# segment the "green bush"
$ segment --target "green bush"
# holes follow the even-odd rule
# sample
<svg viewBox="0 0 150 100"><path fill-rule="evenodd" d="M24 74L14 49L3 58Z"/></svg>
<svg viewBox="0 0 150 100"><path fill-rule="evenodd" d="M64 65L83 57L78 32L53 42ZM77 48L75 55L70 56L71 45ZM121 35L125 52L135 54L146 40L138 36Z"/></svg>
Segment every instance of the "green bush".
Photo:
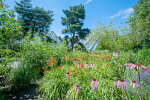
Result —
<svg viewBox="0 0 150 100"><path fill-rule="evenodd" d="M24 59L21 63L22 64L19 64L17 68L13 69L12 70L10 74L11 79L10 82L12 85L13 83L13 90L19 90L27 88L31 83L32 80L33 82L36 78L37 74L34 72L33 71L31 67L26 65L29 65L27 64L26 63Z"/></svg>
<svg viewBox="0 0 150 100"><path fill-rule="evenodd" d="M0 59L2 57L6 57L7 56L11 57L15 56L15 52L13 50L9 49L0 49Z"/></svg>
<svg viewBox="0 0 150 100"><path fill-rule="evenodd" d="M11 74L9 75L13 76L11 78L11 82L13 85L14 90L19 90L27 88L30 85L33 80L33 82L38 78L42 78L39 76L43 75L43 71L42 67L48 66L49 62L50 64L50 59L48 59L52 56L57 58L57 60L62 57L62 56L66 54L67 50L65 46L63 44L61 45L56 44L52 43L49 43L45 42L45 39L43 42L38 40L36 36L33 40L31 40L27 38L23 44L23 49L20 53L21 57L20 56L21 63L18 67L18 68L12 70Z"/></svg>

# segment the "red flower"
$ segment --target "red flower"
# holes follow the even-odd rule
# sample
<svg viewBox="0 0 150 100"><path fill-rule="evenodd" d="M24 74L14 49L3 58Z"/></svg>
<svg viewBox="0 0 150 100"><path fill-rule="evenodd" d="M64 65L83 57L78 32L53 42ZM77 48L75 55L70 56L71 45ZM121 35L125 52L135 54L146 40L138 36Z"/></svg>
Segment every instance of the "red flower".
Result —
<svg viewBox="0 0 150 100"><path fill-rule="evenodd" d="M44 70L44 74L45 73L48 71Z"/></svg>

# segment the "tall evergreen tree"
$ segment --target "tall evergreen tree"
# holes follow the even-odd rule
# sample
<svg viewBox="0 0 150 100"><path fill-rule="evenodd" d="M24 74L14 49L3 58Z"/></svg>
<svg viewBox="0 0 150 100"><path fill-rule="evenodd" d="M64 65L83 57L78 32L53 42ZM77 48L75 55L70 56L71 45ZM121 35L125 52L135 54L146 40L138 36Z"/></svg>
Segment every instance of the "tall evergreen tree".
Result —
<svg viewBox="0 0 150 100"><path fill-rule="evenodd" d="M79 38L83 38L91 31L88 29L82 29L82 27L84 23L83 22L85 18L85 10L83 5L81 3L81 5L69 7L71 8L69 10L65 9L67 10L63 10L64 13L66 17L62 17L62 25L67 27L65 28L67 29L63 29L62 32L63 34L67 34L71 36L71 44L72 50L74 49L74 45L78 40Z"/></svg>
<svg viewBox="0 0 150 100"><path fill-rule="evenodd" d="M42 8L37 7L33 8L32 9L31 0L21 0L20 2L16 2L15 8L16 12L20 15L18 17L23 30L24 36L26 35L29 30L33 31L31 32L32 38L35 32L37 32L44 33L42 32L47 32L49 30L51 23L52 25L53 17L52 19L53 15L53 12L49 10L47 11L46 11Z"/></svg>

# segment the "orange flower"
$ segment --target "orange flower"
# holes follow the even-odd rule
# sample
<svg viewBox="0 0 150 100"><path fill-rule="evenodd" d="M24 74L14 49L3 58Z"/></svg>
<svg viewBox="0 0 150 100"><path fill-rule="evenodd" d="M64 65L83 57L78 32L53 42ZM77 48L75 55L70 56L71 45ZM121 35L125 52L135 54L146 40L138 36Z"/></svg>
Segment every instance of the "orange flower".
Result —
<svg viewBox="0 0 150 100"><path fill-rule="evenodd" d="M55 60L57 59L55 58L54 58Z"/></svg>
<svg viewBox="0 0 150 100"><path fill-rule="evenodd" d="M110 64L106 64L107 67L111 65Z"/></svg>
<svg viewBox="0 0 150 100"><path fill-rule="evenodd" d="M80 59L81 58L76 59L79 61Z"/></svg>
<svg viewBox="0 0 150 100"><path fill-rule="evenodd" d="M100 71L100 68L97 69Z"/></svg>
<svg viewBox="0 0 150 100"><path fill-rule="evenodd" d="M83 60L83 58L80 58L80 60Z"/></svg>
<svg viewBox="0 0 150 100"><path fill-rule="evenodd" d="M99 64L99 62L96 63Z"/></svg>
<svg viewBox="0 0 150 100"><path fill-rule="evenodd" d="M75 70L73 70L73 74L75 74Z"/></svg>
<svg viewBox="0 0 150 100"><path fill-rule="evenodd" d="M74 60L73 57L71 57L72 61Z"/></svg>
<svg viewBox="0 0 150 100"><path fill-rule="evenodd" d="M105 59L111 59L111 57L110 56L106 56Z"/></svg>
<svg viewBox="0 0 150 100"><path fill-rule="evenodd" d="M59 69L62 67L60 66L55 67L58 69Z"/></svg>
<svg viewBox="0 0 150 100"><path fill-rule="evenodd" d="M81 69L84 69L83 65L82 67L81 65Z"/></svg>
<svg viewBox="0 0 150 100"><path fill-rule="evenodd" d="M45 73L48 71L44 70L44 74Z"/></svg>
<svg viewBox="0 0 150 100"><path fill-rule="evenodd" d="M67 59L67 57L64 57L64 59Z"/></svg>
<svg viewBox="0 0 150 100"><path fill-rule="evenodd" d="M100 57L103 58L103 56Z"/></svg>
<svg viewBox="0 0 150 100"><path fill-rule="evenodd" d="M69 74L70 73L70 69L68 69Z"/></svg>
<svg viewBox="0 0 150 100"><path fill-rule="evenodd" d="M95 59L97 59L97 56L94 56Z"/></svg>
<svg viewBox="0 0 150 100"><path fill-rule="evenodd" d="M43 66L42 69L45 69Z"/></svg>

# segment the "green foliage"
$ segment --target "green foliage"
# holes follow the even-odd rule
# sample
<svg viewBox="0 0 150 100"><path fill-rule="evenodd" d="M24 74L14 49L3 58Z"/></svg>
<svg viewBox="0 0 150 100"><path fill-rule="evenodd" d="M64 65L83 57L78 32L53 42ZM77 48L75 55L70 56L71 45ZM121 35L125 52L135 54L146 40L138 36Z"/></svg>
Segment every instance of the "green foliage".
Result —
<svg viewBox="0 0 150 100"><path fill-rule="evenodd" d="M97 41L98 42L98 46L97 49L100 50L127 50L131 48L132 46L132 41L128 39L128 36L126 34L128 33L125 33L121 35L119 35L119 31L114 27L113 28L113 23L111 23L107 25L101 24L103 23L98 22L97 26L94 30L93 28L92 35L93 33L92 37L93 41ZM126 30L126 28L123 29Z"/></svg>
<svg viewBox="0 0 150 100"><path fill-rule="evenodd" d="M83 45L85 44L79 43L76 45L75 44L75 48L74 46L75 50L77 50L85 52L87 51L85 46Z"/></svg>
<svg viewBox="0 0 150 100"><path fill-rule="evenodd" d="M150 1L148 0L139 0L137 4L133 7L134 9L133 17L132 15L129 19L130 28L131 28L130 38L133 38L133 40L136 44L137 42L139 43L135 45L137 45L136 48L150 48L150 26L149 28L150 24Z"/></svg>
<svg viewBox="0 0 150 100"><path fill-rule="evenodd" d="M65 59L63 60L61 68L54 68L53 70L47 71L44 75L44 76L40 82L39 89L42 95L43 99L47 100L52 99L59 98L65 100L67 99L72 100L85 100L85 99L89 100L110 99L117 99L121 100L126 99L136 99L140 98L147 99L148 97L147 92L143 90L141 95L135 92L136 90L132 88L133 87L129 85L132 79L128 80L127 79L131 76L127 76L126 71L126 66L123 65L128 62L135 63L136 63L141 60L135 53L131 51L125 52L121 52L120 51L119 56L115 57L112 56L112 52L103 53L107 51L101 51L101 53L93 54L95 55L84 53L85 52L75 51L77 52L72 52L65 56ZM113 82L114 78L121 79L119 78L124 78L125 80L129 82L128 87L127 89L118 89L117 87L113 86ZM78 63L80 63L84 65L86 63L86 59L89 64L93 63L96 65L95 68L86 68L80 69L75 65L73 65L73 61L69 58L76 58ZM96 78L99 83L98 85L98 89L96 90L91 90L91 82L93 78ZM77 84L81 87L81 91L79 93L75 92L75 88ZM70 70L69 74L71 78L67 79L66 77L66 73ZM109 59L104 59L108 56L112 57ZM113 91L110 90L110 86L112 86L113 90ZM114 61L115 60L118 62L114 63ZM75 73L73 73L73 70L75 70ZM106 65L109 64L109 66ZM132 72L134 75L133 71Z"/></svg>
<svg viewBox="0 0 150 100"><path fill-rule="evenodd" d="M28 65L24 62L22 62L21 65L17 66L19 67L17 68L13 70L12 69L11 76L11 84L13 84L13 89L15 90L19 90L27 88L31 83L32 80L33 82L34 77L35 79L36 73L34 73L30 66L26 66Z"/></svg>
<svg viewBox="0 0 150 100"><path fill-rule="evenodd" d="M7 56L11 57L15 56L15 52L13 50L9 49L0 49L0 59L2 57L6 57Z"/></svg>
<svg viewBox="0 0 150 100"><path fill-rule="evenodd" d="M20 30L20 26L18 24L17 20L14 19L13 12L10 12L12 11L2 9L1 11L0 9L0 27L1 25L0 32L0 48L9 49L15 49L15 41L19 39L20 35L19 28Z"/></svg>
<svg viewBox="0 0 150 100"><path fill-rule="evenodd" d="M67 34L71 35L71 39L70 39L71 41L72 51L74 47L74 44L78 42L79 40L79 38L84 38L90 31L88 28L84 29L82 29L83 23L84 18L85 20L85 10L83 5L79 5L77 6L73 6L69 8L71 9L67 10L63 10L64 13L66 17L62 17L62 21L61 21L63 26L66 26L66 29L63 29L62 32L63 34Z"/></svg>
<svg viewBox="0 0 150 100"><path fill-rule="evenodd" d="M62 44L63 45L59 45L52 43L48 43L46 42L47 40L42 41L38 40L38 37L34 37L31 41L28 35L24 41L23 45L22 45L23 50L21 51L21 55L22 55L19 61L22 63L20 64L19 64L18 68L16 68L12 70L10 75L11 79L11 82L13 85L14 90L19 90L27 88L31 83L33 81L40 77L43 73L42 67L44 66L48 66L48 63L50 62L47 62L50 57L50 56L54 56L58 58L66 54L67 50L65 46ZM53 46L58 45L55 47Z"/></svg>
<svg viewBox="0 0 150 100"><path fill-rule="evenodd" d="M24 35L25 36L29 30L33 31L30 33L33 35L31 35L33 38L34 33L40 32L40 35L43 36L43 34L41 33L48 32L51 24L52 24L53 18L52 19L53 15L53 12L49 10L47 11L46 11L42 8L37 7L33 8L32 9L31 0L21 0L20 3L16 2L15 11L16 9L16 11L19 15L19 21L23 29Z"/></svg>
<svg viewBox="0 0 150 100"><path fill-rule="evenodd" d="M0 100L5 100L5 96L0 89Z"/></svg>

